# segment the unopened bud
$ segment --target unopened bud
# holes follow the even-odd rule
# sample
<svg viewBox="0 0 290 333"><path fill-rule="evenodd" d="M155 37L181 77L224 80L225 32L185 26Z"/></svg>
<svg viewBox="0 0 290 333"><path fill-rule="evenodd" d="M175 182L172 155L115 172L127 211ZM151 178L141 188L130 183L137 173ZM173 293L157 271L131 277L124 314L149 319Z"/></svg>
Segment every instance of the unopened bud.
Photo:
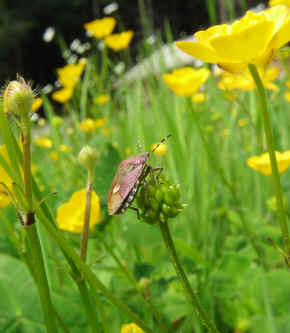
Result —
<svg viewBox="0 0 290 333"><path fill-rule="evenodd" d="M148 278L142 277L140 281L139 280L139 285L142 290L146 289L148 288L150 284L150 280Z"/></svg>
<svg viewBox="0 0 290 333"><path fill-rule="evenodd" d="M33 92L30 85L26 83L22 77L18 77L17 80L11 81L7 86L4 92L3 97L3 108L5 113L12 113L16 114L20 116L28 115L32 111L32 107L34 96Z"/></svg>
<svg viewBox="0 0 290 333"><path fill-rule="evenodd" d="M95 167L97 162L97 150L94 148L87 145L83 147L78 156L78 160L80 164L84 167L89 170L94 170Z"/></svg>
<svg viewBox="0 0 290 333"><path fill-rule="evenodd" d="M54 117L53 117L51 121L51 125L54 127L60 127L63 123L63 119L60 117L56 116Z"/></svg>

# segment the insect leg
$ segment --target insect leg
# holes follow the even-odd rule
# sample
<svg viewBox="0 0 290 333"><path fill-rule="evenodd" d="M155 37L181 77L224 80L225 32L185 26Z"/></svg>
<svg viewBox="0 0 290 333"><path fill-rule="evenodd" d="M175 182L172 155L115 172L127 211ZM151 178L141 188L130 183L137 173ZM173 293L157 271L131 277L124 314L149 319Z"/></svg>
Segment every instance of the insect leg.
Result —
<svg viewBox="0 0 290 333"><path fill-rule="evenodd" d="M136 211L138 221L139 220L141 220L140 216L139 209L131 206L128 206L129 209Z"/></svg>

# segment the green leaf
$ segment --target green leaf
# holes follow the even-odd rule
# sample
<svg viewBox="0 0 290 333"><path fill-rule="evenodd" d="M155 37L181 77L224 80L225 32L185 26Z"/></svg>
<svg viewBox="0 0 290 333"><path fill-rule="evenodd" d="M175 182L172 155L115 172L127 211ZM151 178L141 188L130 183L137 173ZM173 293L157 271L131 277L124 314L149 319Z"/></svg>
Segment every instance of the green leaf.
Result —
<svg viewBox="0 0 290 333"><path fill-rule="evenodd" d="M24 263L11 257L2 255L0 258L0 291L1 295L0 300L0 332L19 333L45 333L46 331L43 322L43 317L38 294L36 286L27 269ZM66 289L64 288L53 292L53 303L56 309L71 333L80 333L87 330L87 325L81 304L78 292L72 284Z"/></svg>

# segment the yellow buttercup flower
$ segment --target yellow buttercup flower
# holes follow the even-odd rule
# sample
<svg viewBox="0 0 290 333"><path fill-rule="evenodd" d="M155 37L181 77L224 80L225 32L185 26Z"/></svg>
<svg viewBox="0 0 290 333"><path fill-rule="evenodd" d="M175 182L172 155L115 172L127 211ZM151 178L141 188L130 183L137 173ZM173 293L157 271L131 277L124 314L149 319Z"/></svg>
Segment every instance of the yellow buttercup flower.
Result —
<svg viewBox="0 0 290 333"><path fill-rule="evenodd" d="M125 153L126 155L130 155L132 151L130 147L126 147L125 149Z"/></svg>
<svg viewBox="0 0 290 333"><path fill-rule="evenodd" d="M248 125L249 121L249 119L247 118L242 118L238 120L238 125L239 127L243 127L247 125Z"/></svg>
<svg viewBox="0 0 290 333"><path fill-rule="evenodd" d="M60 206L57 210L57 222L60 229L71 232L77 233L81 233L83 229L84 217L85 212L86 194L86 188L78 191L74 192L69 201ZM90 230L92 231L94 226L102 220L100 202L99 198L95 192L92 192L91 205L92 207L90 217Z"/></svg>
<svg viewBox="0 0 290 333"><path fill-rule="evenodd" d="M290 89L290 80L287 80L285 84L286 84L286 87Z"/></svg>
<svg viewBox="0 0 290 333"><path fill-rule="evenodd" d="M178 69L174 70L171 74L163 74L163 78L168 87L178 96L191 96L198 91L201 85L205 83L208 78L210 74L209 70L204 68L200 69L195 69L191 67L185 67Z"/></svg>
<svg viewBox="0 0 290 333"><path fill-rule="evenodd" d="M82 131L86 133L87 133L95 131L96 127L96 124L94 120L90 118L83 120L79 125Z"/></svg>
<svg viewBox="0 0 290 333"><path fill-rule="evenodd" d="M112 49L116 52L127 48L132 39L134 34L132 30L129 30L124 32L116 34L113 34L105 37L104 41L107 46Z"/></svg>
<svg viewBox="0 0 290 333"><path fill-rule="evenodd" d="M96 128L98 128L102 127L106 124L106 120L104 118L100 118L95 120L95 124Z"/></svg>
<svg viewBox="0 0 290 333"><path fill-rule="evenodd" d="M40 137L34 140L34 141L37 146L47 148L51 148L53 145L52 140L46 137Z"/></svg>
<svg viewBox="0 0 290 333"><path fill-rule="evenodd" d="M272 174L272 172L269 154L268 152L258 156L254 156L248 159L247 162L248 166L255 170L256 170L267 176ZM288 169L290 165L290 150L289 150L282 153L275 151L276 158L277 160L277 164L279 173L282 173Z"/></svg>
<svg viewBox="0 0 290 333"><path fill-rule="evenodd" d="M52 95L52 99L60 103L64 103L71 99L71 98L73 94L73 88L69 87L67 88L63 88L59 90L54 92Z"/></svg>
<svg viewBox="0 0 290 333"><path fill-rule="evenodd" d="M5 207L9 205L11 201L6 189L1 183L0 186L0 209ZM0 163L0 182L5 184L9 189L10 190L12 190L12 181L8 174L6 172L4 168L3 168ZM6 162L10 164L10 162L6 148L6 147L7 146L4 145L0 146L0 155L3 157Z"/></svg>
<svg viewBox="0 0 290 333"><path fill-rule="evenodd" d="M166 144L162 143L156 143L152 145L151 144L151 148L152 152L154 149L154 152L153 153L157 155L162 156L166 154L167 152L167 148ZM158 144L158 148L157 146Z"/></svg>
<svg viewBox="0 0 290 333"><path fill-rule="evenodd" d="M285 96L286 101L290 102L290 91L289 91L285 92L284 98Z"/></svg>
<svg viewBox="0 0 290 333"><path fill-rule="evenodd" d="M93 103L95 104L102 105L108 103L109 99L109 96L105 95L101 95L95 98L93 98Z"/></svg>
<svg viewBox="0 0 290 333"><path fill-rule="evenodd" d="M57 73L59 82L65 87L67 88L69 87L73 88L79 80L80 76L81 76L85 66L85 62L81 62L77 64L69 64L61 68L57 68Z"/></svg>
<svg viewBox="0 0 290 333"><path fill-rule="evenodd" d="M84 28L92 34L95 38L100 39L101 39L111 34L116 24L116 20L112 17L106 17L104 18L95 20L84 24Z"/></svg>
<svg viewBox="0 0 290 333"><path fill-rule="evenodd" d="M58 161L59 160L59 156L57 152L55 151L53 151L49 153L49 156L52 161Z"/></svg>
<svg viewBox="0 0 290 333"><path fill-rule="evenodd" d="M208 96L206 94L202 93L196 93L192 95L192 101L195 103L200 103L204 102L207 98Z"/></svg>
<svg viewBox="0 0 290 333"><path fill-rule="evenodd" d="M32 112L34 112L38 111L38 109L42 106L43 102L42 98L38 97L39 98L35 98L32 105Z"/></svg>
<svg viewBox="0 0 290 333"><path fill-rule="evenodd" d="M104 128L103 130L102 128L102 134L105 136L107 136L113 131L109 128Z"/></svg>
<svg viewBox="0 0 290 333"><path fill-rule="evenodd" d="M218 87L223 90L239 90L250 91L255 89L256 87L255 83L248 69L247 69L242 72L233 74L228 72L224 72L221 79L218 84ZM272 67L265 70L259 68L259 73L264 85L267 89L276 91L280 88L272 82L278 77L279 71L279 67Z"/></svg>
<svg viewBox="0 0 290 333"><path fill-rule="evenodd" d="M60 146L60 150L63 152L67 152L69 150L67 146L65 144L61 144Z"/></svg>
<svg viewBox="0 0 290 333"><path fill-rule="evenodd" d="M284 5L290 8L290 0L270 0L269 2L269 6Z"/></svg>
<svg viewBox="0 0 290 333"><path fill-rule="evenodd" d="M286 7L281 5L272 7L264 11L256 13L248 11L244 17L236 21L231 25L224 24L214 26L206 30L195 33L195 41L184 41L176 42L176 46L192 56L209 63L215 63L225 70L231 72L238 72L242 70L250 64L260 65L264 65L270 61L278 49L287 43L290 39L290 10Z"/></svg>
<svg viewBox="0 0 290 333"><path fill-rule="evenodd" d="M121 333L145 333L141 328L134 323L130 323L128 324L123 324L121 328Z"/></svg>

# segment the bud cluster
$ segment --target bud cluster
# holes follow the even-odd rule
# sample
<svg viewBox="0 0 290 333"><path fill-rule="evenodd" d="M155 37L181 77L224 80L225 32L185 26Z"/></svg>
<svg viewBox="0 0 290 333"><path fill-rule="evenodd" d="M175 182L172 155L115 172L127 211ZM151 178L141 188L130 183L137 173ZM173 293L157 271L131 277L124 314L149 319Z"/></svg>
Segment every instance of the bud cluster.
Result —
<svg viewBox="0 0 290 333"><path fill-rule="evenodd" d="M148 180L140 189L138 193L136 198L137 206L139 210L140 214L139 215L141 219L150 224L156 224L160 221L161 222L166 222L169 218L173 218L177 216L187 205L180 203L180 195L179 184L172 185L165 176L161 176L157 178L148 176Z"/></svg>

